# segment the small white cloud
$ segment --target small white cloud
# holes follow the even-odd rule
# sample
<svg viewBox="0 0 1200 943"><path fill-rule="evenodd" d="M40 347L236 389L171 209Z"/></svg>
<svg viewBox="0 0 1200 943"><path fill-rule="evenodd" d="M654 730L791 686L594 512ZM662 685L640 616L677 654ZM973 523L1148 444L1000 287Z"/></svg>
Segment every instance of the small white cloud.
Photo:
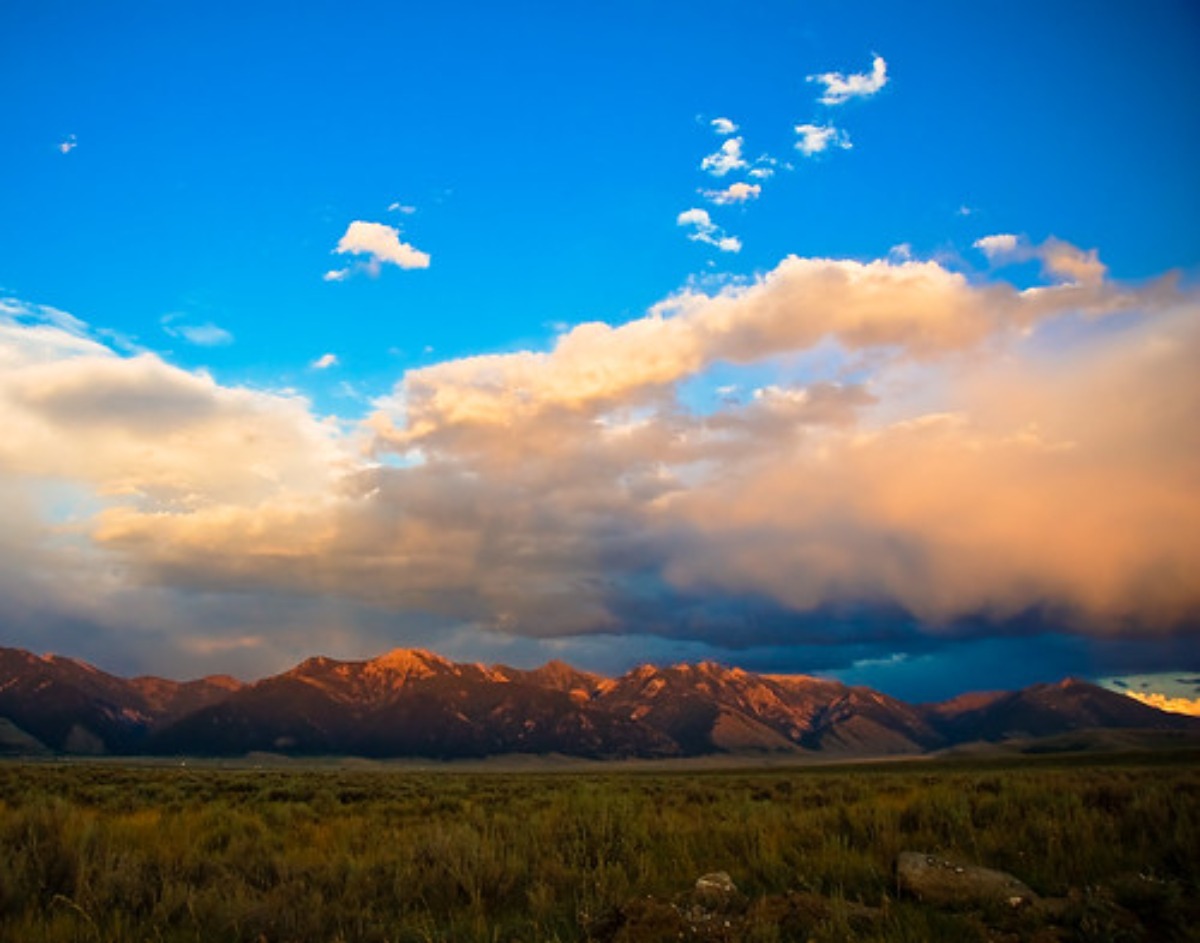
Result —
<svg viewBox="0 0 1200 943"><path fill-rule="evenodd" d="M849 149L853 146L846 133L830 125L801 124L795 127L795 132L801 137L795 144L796 149L806 156L812 156L834 146L844 149Z"/></svg>
<svg viewBox="0 0 1200 943"><path fill-rule="evenodd" d="M679 214L677 218L677 226L690 227L693 231L687 235L690 240L709 244L725 252L739 252L743 246L737 237L727 235L712 221L708 211L701 208L692 208Z"/></svg>
<svg viewBox="0 0 1200 943"><path fill-rule="evenodd" d="M973 208L963 203L956 212L957 216L966 217L971 216L975 211Z"/></svg>
<svg viewBox="0 0 1200 943"><path fill-rule="evenodd" d="M311 363L312 369L323 370L338 365L339 361L337 356L333 353L329 352L322 355Z"/></svg>
<svg viewBox="0 0 1200 943"><path fill-rule="evenodd" d="M227 345L233 342L233 336L229 331L211 323L206 323L197 325L185 325L180 327L179 334L190 343L200 346L220 346Z"/></svg>
<svg viewBox="0 0 1200 943"><path fill-rule="evenodd" d="M196 346L214 347L231 344L234 339L230 332L210 322L206 322L198 324L188 323L182 320L184 316L177 313L172 313L161 317L160 323L163 330L169 335L183 340Z"/></svg>
<svg viewBox="0 0 1200 943"><path fill-rule="evenodd" d="M366 255L369 259L361 266L372 276L378 275L383 263L389 263L403 269L424 269L430 266L430 255L409 244L400 241L400 229L383 224L356 220L351 223L335 249L338 254ZM337 270L326 273L324 277L326 281L339 281L350 275L350 269L342 269L339 274L334 274Z"/></svg>
<svg viewBox="0 0 1200 943"><path fill-rule="evenodd" d="M876 94L888 81L885 60L879 56L874 56L871 73L852 73L848 75L838 72L831 72L807 76L808 81L825 84L825 90L819 101L826 105L839 105L853 98L864 98Z"/></svg>
<svg viewBox="0 0 1200 943"><path fill-rule="evenodd" d="M705 197L717 205L726 205L746 202L758 198L761 193L761 186L757 184L749 184L742 182L737 182L722 190L706 190L702 192Z"/></svg>
<svg viewBox="0 0 1200 943"><path fill-rule="evenodd" d="M719 150L705 157L701 164L701 169L708 172L714 176L723 176L731 171L748 167L747 163L742 156L743 140L740 136L726 139Z"/></svg>
<svg viewBox="0 0 1200 943"><path fill-rule="evenodd" d="M738 130L738 126L728 118L723 117L719 117L712 120L710 124L714 131L719 135L726 136L733 134Z"/></svg>
<svg viewBox="0 0 1200 943"><path fill-rule="evenodd" d="M759 179L768 179L774 176L775 170L769 166L760 166L752 169L748 172L750 176Z"/></svg>
<svg viewBox="0 0 1200 943"><path fill-rule="evenodd" d="M406 215L410 215L416 213L416 207L398 202L392 202L387 209L391 212L398 212Z"/></svg>
<svg viewBox="0 0 1200 943"><path fill-rule="evenodd" d="M701 208L692 208L679 214L677 218L677 225L684 226L694 226L711 230L715 228L708 211Z"/></svg>
<svg viewBox="0 0 1200 943"><path fill-rule="evenodd" d="M73 150L78 146L76 135L71 134L57 146L59 150L63 155L67 154Z"/></svg>
<svg viewBox="0 0 1200 943"><path fill-rule="evenodd" d="M990 260L1016 254L1022 242L1016 234L996 234L980 238L972 246L978 249Z"/></svg>
<svg viewBox="0 0 1200 943"><path fill-rule="evenodd" d="M910 243L904 242L889 248L888 257L890 261L901 263L913 260L912 247Z"/></svg>
<svg viewBox="0 0 1200 943"><path fill-rule="evenodd" d="M344 280L350 275L350 268L328 270L322 277L324 281L331 282L339 282Z"/></svg>

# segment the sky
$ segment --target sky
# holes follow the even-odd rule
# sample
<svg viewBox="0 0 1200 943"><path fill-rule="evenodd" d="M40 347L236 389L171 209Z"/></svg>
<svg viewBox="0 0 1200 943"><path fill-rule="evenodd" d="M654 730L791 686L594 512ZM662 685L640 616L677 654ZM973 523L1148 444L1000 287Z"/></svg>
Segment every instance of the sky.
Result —
<svg viewBox="0 0 1200 943"><path fill-rule="evenodd" d="M265 676L312 654L364 659L395 647L424 647L457 659L533 666L555 657L598 672L705 658L758 671L820 673L920 701L1063 678L1191 678L1200 663L1200 109L1200 10L1189 0L1152 3L881 3L867 2L396 4L10 1L0 8L0 644L71 655L124 674Z"/></svg>

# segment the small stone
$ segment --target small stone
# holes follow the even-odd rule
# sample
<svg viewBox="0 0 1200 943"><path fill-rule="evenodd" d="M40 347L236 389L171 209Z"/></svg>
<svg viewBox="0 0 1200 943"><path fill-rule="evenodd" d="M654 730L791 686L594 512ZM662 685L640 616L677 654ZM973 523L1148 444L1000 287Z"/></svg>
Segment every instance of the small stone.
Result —
<svg viewBox="0 0 1200 943"><path fill-rule="evenodd" d="M721 871L706 874L697 879L694 889L699 893L705 895L730 896L737 893L736 886L727 872Z"/></svg>

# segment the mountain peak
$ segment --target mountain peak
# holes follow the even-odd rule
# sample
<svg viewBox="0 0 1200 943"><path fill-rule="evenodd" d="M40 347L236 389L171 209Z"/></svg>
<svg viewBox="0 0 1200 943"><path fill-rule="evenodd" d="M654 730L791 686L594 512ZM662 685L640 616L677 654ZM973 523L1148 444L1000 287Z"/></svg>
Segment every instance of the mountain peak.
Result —
<svg viewBox="0 0 1200 943"><path fill-rule="evenodd" d="M453 663L434 653L421 649L413 649L397 648L368 661L366 666L370 670L401 674L407 677L428 677L442 670L453 668Z"/></svg>

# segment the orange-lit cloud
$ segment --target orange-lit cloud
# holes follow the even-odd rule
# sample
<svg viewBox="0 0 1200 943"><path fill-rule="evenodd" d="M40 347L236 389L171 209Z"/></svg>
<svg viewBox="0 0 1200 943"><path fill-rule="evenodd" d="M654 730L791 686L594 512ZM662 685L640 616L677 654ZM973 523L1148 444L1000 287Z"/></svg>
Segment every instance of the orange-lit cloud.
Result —
<svg viewBox="0 0 1200 943"><path fill-rule="evenodd" d="M409 371L357 429L323 421L297 396L229 387L146 354L119 355L69 321L0 315L0 486L61 479L87 491L96 504L74 531L137 583L198 590L350 599L385 611L418 612L538 637L636 630L700 636L713 631L702 600L755 599L784 613L807 614L850 603L895 607L936 633L969 619L1000 624L1035 608L1074 632L1162 634L1195 624L1200 608L1199 480L1200 304L1168 278L1133 287L1111 281L1095 254L1054 241L1039 246L1048 284L1025 290L910 258L869 262L789 257L759 279L715 292L683 291L625 324L584 323L562 333L549 349L464 358ZM680 394L715 368L748 370L744 393L695 409Z"/></svg>
<svg viewBox="0 0 1200 943"><path fill-rule="evenodd" d="M1126 691L1127 696L1160 710L1193 716L1200 716L1200 698L1173 697L1157 693L1151 693L1135 691Z"/></svg>
<svg viewBox="0 0 1200 943"><path fill-rule="evenodd" d="M717 205L728 205L742 203L756 199L761 195L762 186L757 184L748 184L740 181L734 183L722 190L702 190L704 196Z"/></svg>

